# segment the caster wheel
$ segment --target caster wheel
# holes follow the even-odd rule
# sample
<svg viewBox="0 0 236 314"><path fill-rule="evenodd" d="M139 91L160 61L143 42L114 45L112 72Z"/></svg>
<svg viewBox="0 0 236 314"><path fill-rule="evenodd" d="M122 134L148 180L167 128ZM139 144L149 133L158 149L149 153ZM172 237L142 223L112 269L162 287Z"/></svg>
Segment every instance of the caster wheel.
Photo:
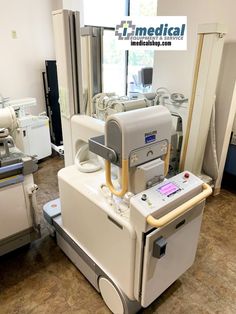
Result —
<svg viewBox="0 0 236 314"><path fill-rule="evenodd" d="M124 308L123 303L121 297L113 283L106 278L102 277L100 277L98 282L99 286L100 292L104 301L109 309L115 314L124 314Z"/></svg>

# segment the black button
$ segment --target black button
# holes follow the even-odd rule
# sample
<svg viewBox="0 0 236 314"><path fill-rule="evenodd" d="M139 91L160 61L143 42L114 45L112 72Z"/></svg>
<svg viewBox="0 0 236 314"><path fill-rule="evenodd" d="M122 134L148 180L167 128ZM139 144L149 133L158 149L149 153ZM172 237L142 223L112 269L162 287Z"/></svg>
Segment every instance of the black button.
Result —
<svg viewBox="0 0 236 314"><path fill-rule="evenodd" d="M143 194L141 198L144 202L145 201L147 200L147 195L145 194Z"/></svg>

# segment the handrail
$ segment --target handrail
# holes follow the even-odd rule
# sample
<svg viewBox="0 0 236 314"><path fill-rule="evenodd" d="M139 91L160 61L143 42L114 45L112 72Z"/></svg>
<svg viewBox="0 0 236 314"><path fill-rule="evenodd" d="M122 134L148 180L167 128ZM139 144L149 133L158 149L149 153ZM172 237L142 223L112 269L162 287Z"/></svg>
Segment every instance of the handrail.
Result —
<svg viewBox="0 0 236 314"><path fill-rule="evenodd" d="M169 223L187 211L191 208L199 203L212 194L212 189L208 184L204 183L202 184L203 191L175 209L162 217L158 219L156 219L151 215L149 215L146 219L147 222L150 226L158 228L168 224Z"/></svg>
<svg viewBox="0 0 236 314"><path fill-rule="evenodd" d="M113 194L119 197L122 197L128 190L128 182L129 164L129 160L127 160L123 159L122 162L121 183L122 181L121 190L117 191L114 187L111 178L111 163L109 160L105 160L105 170L106 180L106 184L110 190Z"/></svg>

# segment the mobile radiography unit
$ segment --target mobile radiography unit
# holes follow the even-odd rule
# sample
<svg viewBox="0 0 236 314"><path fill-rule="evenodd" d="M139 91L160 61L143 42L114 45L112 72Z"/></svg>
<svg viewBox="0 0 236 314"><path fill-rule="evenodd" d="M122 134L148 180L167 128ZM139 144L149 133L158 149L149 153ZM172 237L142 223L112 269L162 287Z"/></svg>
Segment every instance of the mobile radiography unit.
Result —
<svg viewBox="0 0 236 314"><path fill-rule="evenodd" d="M18 122L13 107L7 107L5 108L0 108L0 256L1 256L15 249L25 245L40 237L40 216L37 204L36 195L38 187L34 183L33 177L32 173L37 170L36 160L32 157L24 153L17 148L11 135L18 127Z"/></svg>
<svg viewBox="0 0 236 314"><path fill-rule="evenodd" d="M18 128L14 131L13 136L17 147L24 153L28 155L33 156L39 160L47 157L51 155L51 148L49 126L49 118L43 113L37 116L32 115L27 112L29 108L37 105L35 98L22 98L24 99L9 100L5 105L5 107L10 106L15 110L17 117L18 124Z"/></svg>
<svg viewBox="0 0 236 314"><path fill-rule="evenodd" d="M189 171L185 171L171 178L165 178L168 171L172 122L171 115L168 109L160 105L109 115L105 122L84 114L81 88L80 59L80 40L76 41L76 64L71 61L70 57L75 55L74 45L71 41L76 35L68 36L69 30L79 32L79 14L64 10L53 13L57 56L58 76L60 86L62 123L66 167L58 172L60 199L54 200L44 206L44 217L55 228L58 245L102 296L106 304L113 313L135 313L142 307L148 306L193 264L195 257L205 201L212 191L211 187ZM73 90L72 77L79 81ZM69 47L73 48L71 53Z"/></svg>
<svg viewBox="0 0 236 314"><path fill-rule="evenodd" d="M169 179L164 179L168 165L168 149L170 141L171 116L168 110L161 106L157 106L109 116L105 126L105 135L100 135L103 131L103 124L98 124L94 118L83 116L78 117L78 121L84 130L83 134L89 134L89 150L105 159L105 169L99 169L99 163L94 156L88 163L83 159L79 164L79 171L75 164L59 171L60 206L56 200L51 202L45 207L44 213L47 220L55 227L58 244L62 249L101 294L108 307L115 313L135 313L141 307L147 307L167 288L192 265L195 256L201 224L205 198L211 193L211 188L194 175L188 172L181 173ZM116 165L120 170L118 174L112 169L111 164ZM84 149L84 144L79 150ZM59 209L61 205L61 214Z"/></svg>

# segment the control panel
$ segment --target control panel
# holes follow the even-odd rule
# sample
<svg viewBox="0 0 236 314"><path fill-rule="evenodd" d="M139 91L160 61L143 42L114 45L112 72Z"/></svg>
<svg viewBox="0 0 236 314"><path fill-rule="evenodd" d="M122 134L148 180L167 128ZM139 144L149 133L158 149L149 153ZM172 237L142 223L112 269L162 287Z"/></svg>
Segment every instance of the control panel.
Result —
<svg viewBox="0 0 236 314"><path fill-rule="evenodd" d="M161 183L132 197L131 202L131 211L138 210L142 216L146 217L151 214L154 214L156 219L160 217L174 209L202 191L202 181L197 177L191 173L186 171L168 179L166 179Z"/></svg>

